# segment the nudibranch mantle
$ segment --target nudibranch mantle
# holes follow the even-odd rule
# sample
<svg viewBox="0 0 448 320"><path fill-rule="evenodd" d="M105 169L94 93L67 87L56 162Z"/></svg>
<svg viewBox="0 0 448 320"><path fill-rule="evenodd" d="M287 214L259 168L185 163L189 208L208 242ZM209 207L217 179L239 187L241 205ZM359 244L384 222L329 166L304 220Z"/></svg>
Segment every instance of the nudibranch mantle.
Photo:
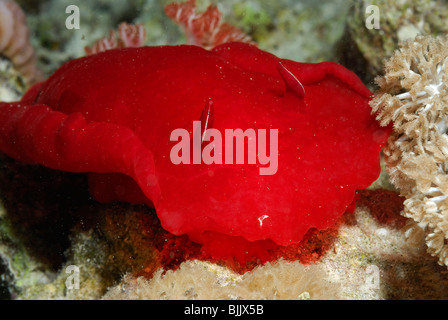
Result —
<svg viewBox="0 0 448 320"><path fill-rule="evenodd" d="M380 175L380 151L391 131L378 125L368 104L372 94L353 73L337 63L329 62L310 64L281 59L250 44L233 42L220 45L210 50L190 45L129 48L110 50L67 62L46 81L32 87L20 102L0 103L0 150L20 161L39 164L58 170L88 173L90 190L95 198L103 202L118 200L146 204L154 207L164 228L175 235L187 234L194 240L212 246L226 246L226 239L239 239L248 243L268 241L282 246L299 242L310 228L325 229L332 225L353 201L356 190L366 188ZM223 133L227 129L278 129L278 171L272 175L259 175L260 164L173 164L169 157L173 143L169 136L175 129L182 128L192 131L192 122L198 120L211 103L213 107L212 127Z"/></svg>

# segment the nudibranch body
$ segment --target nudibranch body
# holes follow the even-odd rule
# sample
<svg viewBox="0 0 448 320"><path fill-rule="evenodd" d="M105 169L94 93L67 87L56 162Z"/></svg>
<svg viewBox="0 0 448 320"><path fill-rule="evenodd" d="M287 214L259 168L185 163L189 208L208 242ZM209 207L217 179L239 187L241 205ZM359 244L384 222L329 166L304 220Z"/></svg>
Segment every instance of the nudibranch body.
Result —
<svg viewBox="0 0 448 320"><path fill-rule="evenodd" d="M0 103L0 150L19 160L65 171L88 172L92 196L101 201L124 201L144 203L154 207L164 228L175 235L187 234L194 240L215 247L234 246L233 238L247 244L270 242L280 245L287 245L299 242L310 228L324 229L332 225L344 212L353 200L356 190L366 188L378 177L380 170L380 151L389 134L389 128L381 128L371 114L369 103L371 93L352 72L333 62L314 64L300 63L278 58L249 44L233 42L220 45L209 51L192 45L131 48L111 50L67 62L46 81L31 88L20 102ZM183 160L197 152L193 123L202 123L200 150L203 156L205 147L214 162L173 161L173 153ZM172 153L181 140L173 141L173 132L180 129L191 136L191 154L186 156L187 149ZM234 143L229 149L226 129L243 134L244 150L239 150ZM261 175L263 168L267 170L266 157L277 162L275 170ZM262 155L254 140L264 141L266 149ZM215 135L203 141L208 132L221 133L222 141Z"/></svg>

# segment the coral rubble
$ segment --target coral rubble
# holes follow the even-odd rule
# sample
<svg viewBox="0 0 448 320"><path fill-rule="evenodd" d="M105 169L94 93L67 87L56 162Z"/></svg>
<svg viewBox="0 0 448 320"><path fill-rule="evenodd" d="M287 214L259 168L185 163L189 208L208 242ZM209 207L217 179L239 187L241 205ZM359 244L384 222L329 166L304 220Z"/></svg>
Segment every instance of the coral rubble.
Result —
<svg viewBox="0 0 448 320"><path fill-rule="evenodd" d="M412 230L423 229L430 254L439 256L439 262L448 266L448 137L447 133L448 125L447 113L448 109L448 38L444 37L419 36L414 39L402 43L391 59L386 62L384 77L380 77L376 80L380 88L371 103L373 109L382 125L393 123L394 131L384 150L385 159L392 182L406 199L404 205L405 216L413 219L418 224Z"/></svg>
<svg viewBox="0 0 448 320"><path fill-rule="evenodd" d="M8 102L11 101L17 101L23 94L26 89L26 82L23 76L14 67L11 61L5 58L0 57L0 101Z"/></svg>

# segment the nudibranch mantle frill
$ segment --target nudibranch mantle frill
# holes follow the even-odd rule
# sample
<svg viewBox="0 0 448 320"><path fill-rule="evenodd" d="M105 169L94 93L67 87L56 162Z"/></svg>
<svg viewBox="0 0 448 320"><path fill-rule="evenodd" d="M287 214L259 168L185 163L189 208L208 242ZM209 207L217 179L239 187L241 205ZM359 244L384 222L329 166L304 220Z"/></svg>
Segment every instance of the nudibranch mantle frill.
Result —
<svg viewBox="0 0 448 320"><path fill-rule="evenodd" d="M344 212L354 198L355 190L367 188L380 174L380 151L389 134L389 128L381 128L372 115L369 103L371 93L352 72L333 62L314 64L300 63L278 58L249 44L233 42L218 46L210 51L190 45L131 48L111 50L67 62L46 81L31 88L20 102L0 103L0 150L19 160L65 171L88 172L91 194L100 201L114 201L143 202L154 207L164 228L175 235L187 234L195 241L211 243L217 238L220 246L225 246L226 238L243 239L250 242L266 240L282 246L299 242L310 228L324 229L332 225ZM278 171L272 175L259 175L260 164L173 164L169 153L175 143L169 139L172 131L181 127L192 132L192 122L199 120L205 107L211 100L213 104L213 128L222 132L226 129L278 129Z"/></svg>

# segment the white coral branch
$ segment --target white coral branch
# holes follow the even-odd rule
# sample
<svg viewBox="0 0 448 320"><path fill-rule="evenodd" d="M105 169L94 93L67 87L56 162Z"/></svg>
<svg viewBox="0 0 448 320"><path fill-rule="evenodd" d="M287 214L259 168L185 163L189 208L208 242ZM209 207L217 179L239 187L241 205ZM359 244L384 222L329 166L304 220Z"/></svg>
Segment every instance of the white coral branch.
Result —
<svg viewBox="0 0 448 320"><path fill-rule="evenodd" d="M448 56L448 38L438 38L419 36L413 41L404 42L385 65L385 75L377 79L379 89L371 103L373 111L382 125L393 123L394 131L386 145L384 153L392 183L400 189L401 195L407 198L404 203L404 215L414 220L425 234L428 252L439 257L439 263L448 265L448 134L448 90L447 86Z"/></svg>

